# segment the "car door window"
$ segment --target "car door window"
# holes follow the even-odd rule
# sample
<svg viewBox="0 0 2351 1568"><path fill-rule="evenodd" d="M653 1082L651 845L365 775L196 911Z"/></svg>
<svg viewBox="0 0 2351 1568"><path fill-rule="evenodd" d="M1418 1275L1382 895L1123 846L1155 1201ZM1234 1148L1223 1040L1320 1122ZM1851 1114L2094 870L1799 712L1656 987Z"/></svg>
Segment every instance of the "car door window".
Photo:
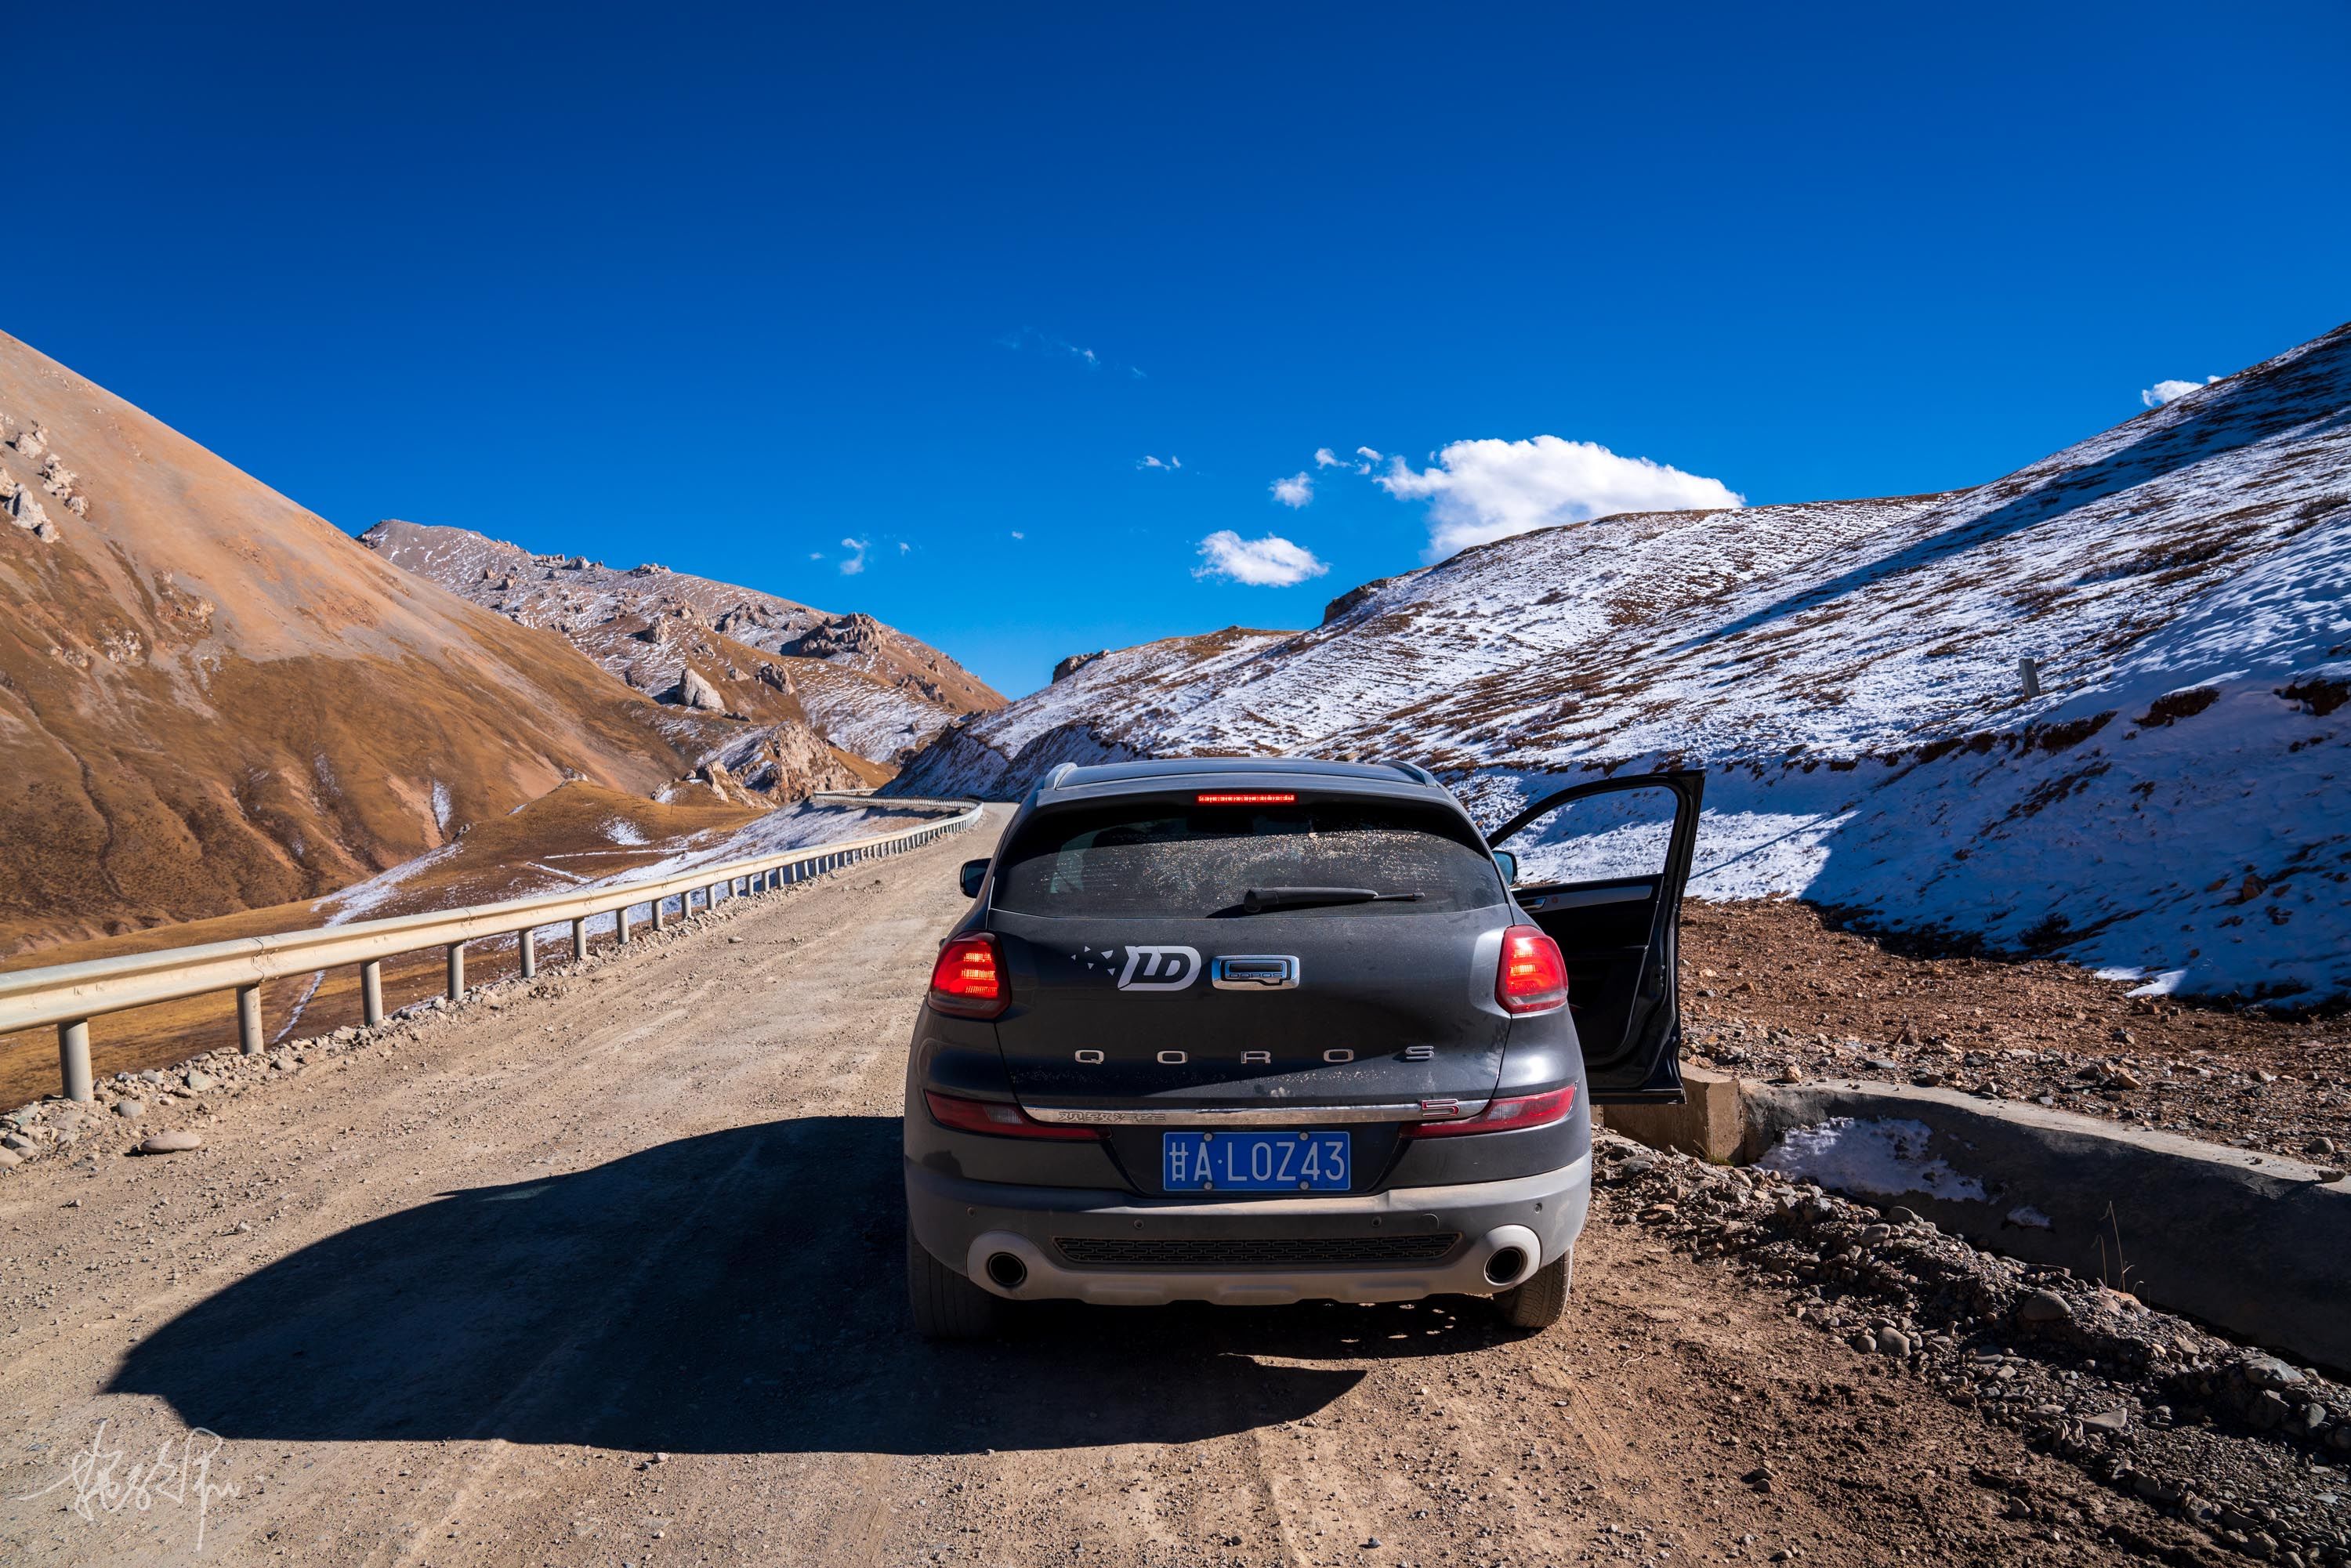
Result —
<svg viewBox="0 0 2351 1568"><path fill-rule="evenodd" d="M1571 1009L1584 1057L1591 1093L1600 1103L1680 1099L1676 975L1679 903L1694 847L1703 777L1693 769L1672 772L1593 781L1538 800L1492 835L1491 841L1518 858L1513 895L1531 918L1558 943L1568 966Z"/></svg>

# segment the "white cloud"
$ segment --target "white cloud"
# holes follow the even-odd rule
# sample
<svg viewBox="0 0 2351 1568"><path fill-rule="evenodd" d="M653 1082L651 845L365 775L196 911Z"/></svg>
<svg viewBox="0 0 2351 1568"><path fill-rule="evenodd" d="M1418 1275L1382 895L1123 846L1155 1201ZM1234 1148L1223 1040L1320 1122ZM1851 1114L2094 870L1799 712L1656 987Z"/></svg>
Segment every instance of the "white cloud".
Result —
<svg viewBox="0 0 2351 1568"><path fill-rule="evenodd" d="M899 541L896 547L902 555L910 553L913 547L906 541Z"/></svg>
<svg viewBox="0 0 2351 1568"><path fill-rule="evenodd" d="M1010 538L1016 540L1025 540L1025 532L1019 530L1010 530Z"/></svg>
<svg viewBox="0 0 2351 1568"><path fill-rule="evenodd" d="M1137 461L1135 466L1139 469L1147 469L1179 470L1183 467L1180 458L1173 456L1164 462L1155 456L1148 455Z"/></svg>
<svg viewBox="0 0 2351 1568"><path fill-rule="evenodd" d="M1042 332L1033 328L1025 327L1015 332L1008 333L996 340L998 346L1016 350L1034 350L1050 354L1066 354L1092 369L1098 369L1102 361L1094 350L1073 343L1057 335ZM1139 380L1144 373L1130 366L1133 374Z"/></svg>
<svg viewBox="0 0 2351 1568"><path fill-rule="evenodd" d="M1381 460L1383 455L1379 452L1367 446L1359 446L1356 450L1356 455L1368 461L1376 463Z"/></svg>
<svg viewBox="0 0 2351 1568"><path fill-rule="evenodd" d="M2205 383L2179 380L2165 380L2158 382L2153 387L2141 390L2140 395L2144 406L2150 409L2160 407L2220 379L2218 376L2209 376Z"/></svg>
<svg viewBox="0 0 2351 1568"><path fill-rule="evenodd" d="M1176 457L1171 455L1170 462L1171 468L1180 469L1182 466L1180 457Z"/></svg>
<svg viewBox="0 0 2351 1568"><path fill-rule="evenodd" d="M1429 500L1430 544L1425 557L1433 561L1468 547L1538 528L1626 512L1721 508L1741 507L1744 499L1719 482L1641 458L1625 458L1596 444L1543 435L1527 441L1488 439L1455 442L1434 455L1435 465L1416 473L1399 456L1374 481L1397 498Z"/></svg>
<svg viewBox="0 0 2351 1568"><path fill-rule="evenodd" d="M809 559L813 561L825 559L823 552L820 551L810 551Z"/></svg>
<svg viewBox="0 0 2351 1568"><path fill-rule="evenodd" d="M1342 465L1342 461L1330 447L1317 447L1313 455L1313 461L1318 468Z"/></svg>
<svg viewBox="0 0 2351 1568"><path fill-rule="evenodd" d="M862 573L865 567L869 541L853 538L844 538L841 542L843 549L850 550L852 554L841 562L839 569L843 575L856 575Z"/></svg>
<svg viewBox="0 0 2351 1568"><path fill-rule="evenodd" d="M1195 578L1220 577L1253 586L1290 586L1326 573L1330 568L1307 549L1280 536L1270 535L1253 540L1244 540L1237 532L1228 529L1214 532L1201 541L1197 551L1207 563L1194 571Z"/></svg>
<svg viewBox="0 0 2351 1568"><path fill-rule="evenodd" d="M1303 470L1292 476L1273 481L1270 486L1270 492L1276 499L1293 509L1304 507L1313 498L1313 481Z"/></svg>

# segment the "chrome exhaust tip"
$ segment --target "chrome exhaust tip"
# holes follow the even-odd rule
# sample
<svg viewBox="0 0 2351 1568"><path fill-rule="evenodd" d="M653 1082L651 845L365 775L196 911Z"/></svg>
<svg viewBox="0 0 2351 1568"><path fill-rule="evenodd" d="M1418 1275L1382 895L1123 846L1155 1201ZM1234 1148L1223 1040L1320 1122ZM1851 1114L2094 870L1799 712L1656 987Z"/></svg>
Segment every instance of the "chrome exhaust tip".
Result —
<svg viewBox="0 0 2351 1568"><path fill-rule="evenodd" d="M1527 1254L1519 1247L1507 1245L1499 1249L1489 1257L1484 1268L1484 1276L1489 1283L1498 1287L1507 1287L1517 1283L1526 1270Z"/></svg>
<svg viewBox="0 0 2351 1568"><path fill-rule="evenodd" d="M1016 1291L1026 1281L1029 1270L1025 1262L1019 1256L1008 1251L998 1251L987 1258L985 1267L988 1279L1000 1288L1008 1291Z"/></svg>

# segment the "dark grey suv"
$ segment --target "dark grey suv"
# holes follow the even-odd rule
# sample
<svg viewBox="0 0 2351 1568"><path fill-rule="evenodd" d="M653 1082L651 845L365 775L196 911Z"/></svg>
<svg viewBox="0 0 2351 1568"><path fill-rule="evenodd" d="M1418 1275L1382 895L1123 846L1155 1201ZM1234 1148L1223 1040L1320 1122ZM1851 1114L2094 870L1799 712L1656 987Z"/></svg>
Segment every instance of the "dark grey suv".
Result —
<svg viewBox="0 0 2351 1568"><path fill-rule="evenodd" d="M1488 839L1435 777L1412 766L1217 758L1058 768L1021 804L993 858L963 868L972 907L944 942L912 1042L904 1116L909 1288L916 1329L934 1337L990 1333L1003 1301L1063 1298L1101 1303L1380 1301L1451 1293L1492 1294L1508 1322L1541 1328L1561 1316L1589 1195L1592 1103L1678 1099L1675 932L1698 820L1701 776L1685 771L1602 780L1548 797ZM1601 875L1512 885L1518 857L1494 847L1582 802L1597 806L1596 831L1562 840L1547 826L1527 835L1531 862L1580 845ZM1650 790L1647 819L1619 808ZM1646 843L1646 862L1625 863L1624 847Z"/></svg>

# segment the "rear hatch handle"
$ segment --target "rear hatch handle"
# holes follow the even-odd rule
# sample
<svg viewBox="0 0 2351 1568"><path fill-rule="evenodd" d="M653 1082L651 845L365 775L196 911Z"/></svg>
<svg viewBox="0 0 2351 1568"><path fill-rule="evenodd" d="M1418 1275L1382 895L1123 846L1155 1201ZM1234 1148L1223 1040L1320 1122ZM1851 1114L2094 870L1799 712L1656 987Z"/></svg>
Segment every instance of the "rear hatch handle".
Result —
<svg viewBox="0 0 2351 1568"><path fill-rule="evenodd" d="M1296 956L1236 955L1217 956L1210 967L1213 988L1229 990L1272 990L1295 988L1299 983L1300 965Z"/></svg>

